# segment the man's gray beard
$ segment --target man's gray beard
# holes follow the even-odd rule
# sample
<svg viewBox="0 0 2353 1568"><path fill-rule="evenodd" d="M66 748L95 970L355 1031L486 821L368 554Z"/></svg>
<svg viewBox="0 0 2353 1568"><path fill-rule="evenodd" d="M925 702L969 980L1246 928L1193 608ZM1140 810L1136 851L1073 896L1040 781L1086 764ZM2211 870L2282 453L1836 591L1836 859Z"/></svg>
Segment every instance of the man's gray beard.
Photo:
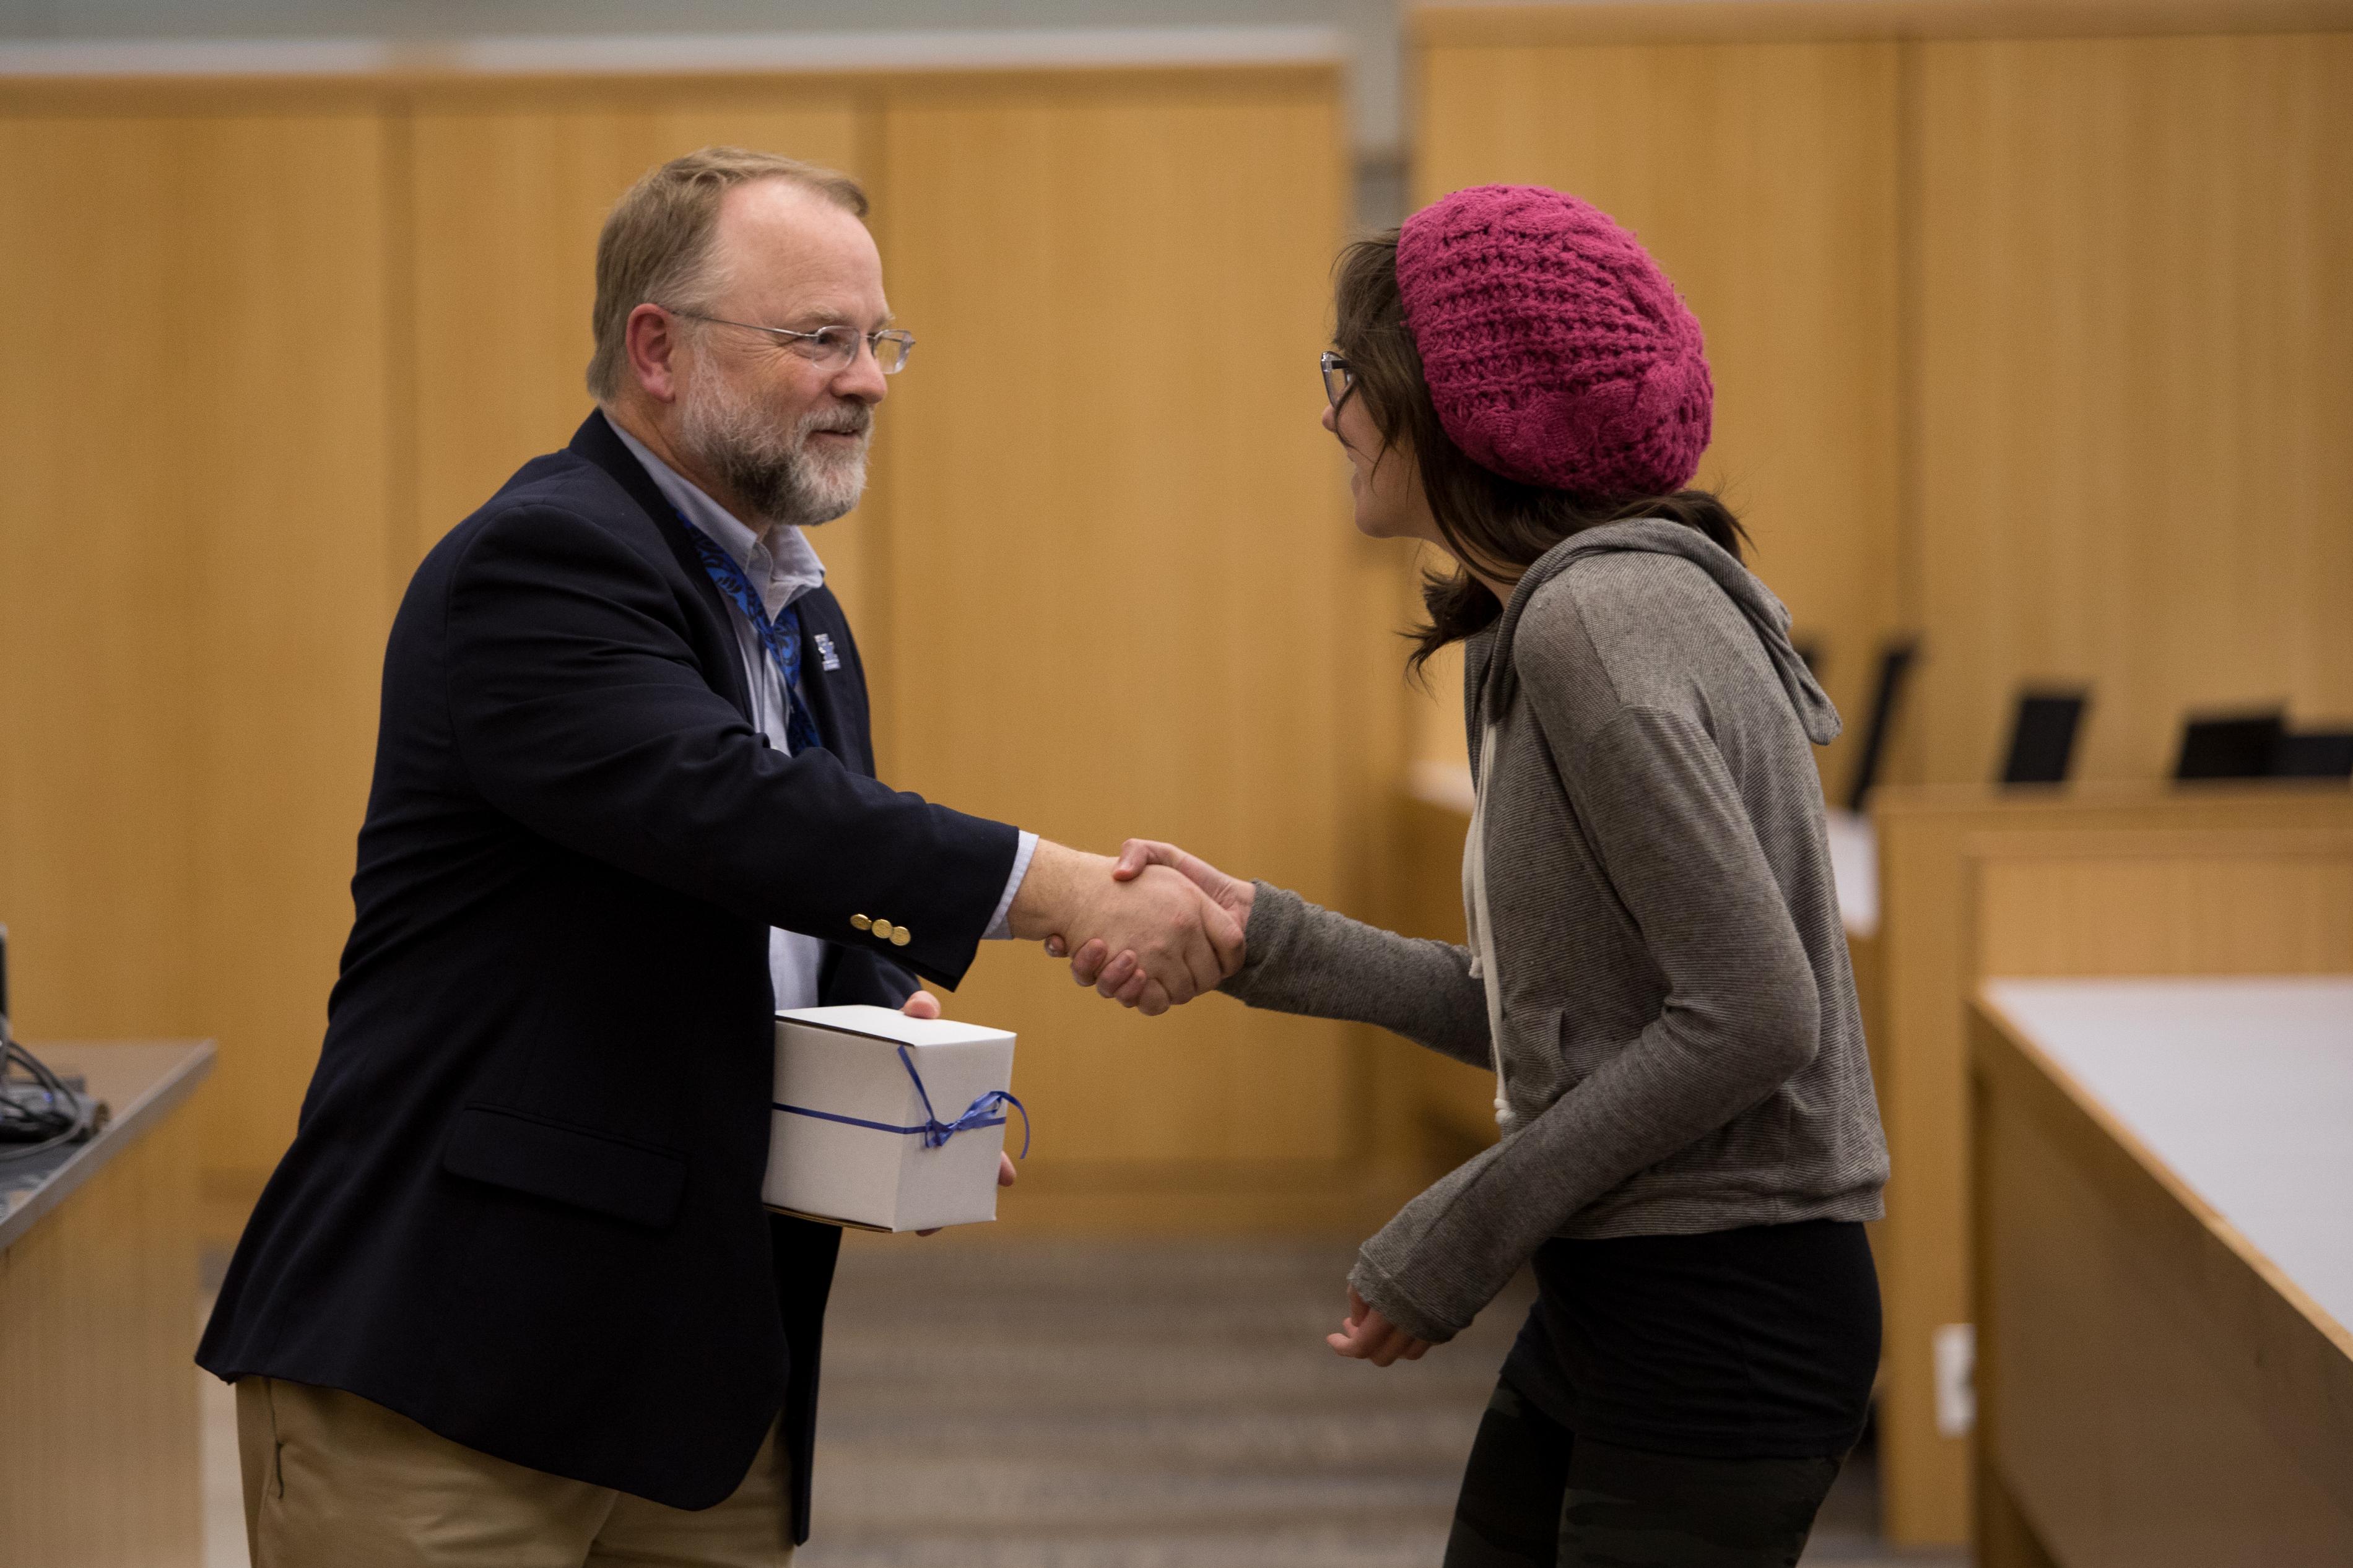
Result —
<svg viewBox="0 0 2353 1568"><path fill-rule="evenodd" d="M793 430L781 430L752 400L740 396L723 376L705 374L691 379L681 409L681 444L687 456L720 479L737 500L755 512L754 525L812 527L839 517L856 506L863 492L871 415L865 405L849 402L806 415ZM854 428L860 437L853 454L813 458L807 445L813 431Z"/></svg>

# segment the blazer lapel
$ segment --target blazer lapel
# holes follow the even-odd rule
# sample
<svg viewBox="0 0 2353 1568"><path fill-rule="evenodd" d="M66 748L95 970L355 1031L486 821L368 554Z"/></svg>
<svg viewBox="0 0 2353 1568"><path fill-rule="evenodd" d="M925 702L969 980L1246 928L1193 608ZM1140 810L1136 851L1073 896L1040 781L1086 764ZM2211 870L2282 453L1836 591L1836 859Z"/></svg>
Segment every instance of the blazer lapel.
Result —
<svg viewBox="0 0 2353 1568"><path fill-rule="evenodd" d="M803 637L800 685L825 748L850 768L871 776L874 772L862 676L846 619L831 590L820 586L797 600ZM826 670L826 648L829 647L839 668Z"/></svg>
<svg viewBox="0 0 2353 1568"><path fill-rule="evenodd" d="M616 481L651 521L715 624L723 657L717 658L714 685L748 719L752 716L750 694L742 670L731 617L738 614L724 598L703 566L684 523L642 465L613 430L600 409L593 411L578 427L567 449L594 464Z"/></svg>

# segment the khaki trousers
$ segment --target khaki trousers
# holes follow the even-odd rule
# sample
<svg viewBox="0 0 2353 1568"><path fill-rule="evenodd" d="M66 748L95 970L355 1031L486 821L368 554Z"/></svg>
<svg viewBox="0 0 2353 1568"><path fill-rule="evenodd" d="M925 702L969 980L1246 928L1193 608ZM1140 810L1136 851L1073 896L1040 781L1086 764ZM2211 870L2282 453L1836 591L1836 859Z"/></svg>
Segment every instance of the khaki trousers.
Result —
<svg viewBox="0 0 2353 1568"><path fill-rule="evenodd" d="M235 1384L245 1509L253 1568L616 1568L622 1564L688 1568L776 1568L792 1562L784 1453L773 1429L737 1492L710 1510L685 1510L507 1462L445 1439L403 1415L346 1392L250 1376Z"/></svg>

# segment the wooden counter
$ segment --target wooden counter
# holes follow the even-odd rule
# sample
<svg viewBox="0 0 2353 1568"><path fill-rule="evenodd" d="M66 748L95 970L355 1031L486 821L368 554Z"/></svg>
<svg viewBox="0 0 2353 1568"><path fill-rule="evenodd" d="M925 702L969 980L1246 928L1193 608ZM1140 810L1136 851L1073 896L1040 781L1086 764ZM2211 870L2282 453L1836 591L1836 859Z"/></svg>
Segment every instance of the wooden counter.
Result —
<svg viewBox="0 0 2353 1568"><path fill-rule="evenodd" d="M92 1141L24 1161L0 1163L0 1568L195 1568L202 1553L196 1372L193 1365L198 1288L195 1128L185 1104L214 1062L211 1043L41 1044L31 1047L58 1073L83 1075L90 1092L110 1104L113 1119Z"/></svg>
<svg viewBox="0 0 2353 1568"><path fill-rule="evenodd" d="M1885 1221L1873 1235L1885 1311L1885 1363L1877 1413L1884 1528L1891 1542L1910 1545L1965 1541L1972 1514L1966 1359L1938 1355L1953 1338L1966 1345L1970 1318L1968 1008L1979 981L1997 975L2353 972L2353 793L2343 785L2264 784L2081 784L2052 789L1962 785L1884 787L1872 797L1880 893L1870 958L1856 961L1881 1110L1893 1163ZM2029 879L2001 879L2001 898L1980 898L1992 867L2032 862L2041 868Z"/></svg>
<svg viewBox="0 0 2353 1568"><path fill-rule="evenodd" d="M1972 1014L1979 1343L1979 1542L1983 1563L2101 1568L2353 1563L2353 978L2282 978L2001 981L1986 985Z"/></svg>

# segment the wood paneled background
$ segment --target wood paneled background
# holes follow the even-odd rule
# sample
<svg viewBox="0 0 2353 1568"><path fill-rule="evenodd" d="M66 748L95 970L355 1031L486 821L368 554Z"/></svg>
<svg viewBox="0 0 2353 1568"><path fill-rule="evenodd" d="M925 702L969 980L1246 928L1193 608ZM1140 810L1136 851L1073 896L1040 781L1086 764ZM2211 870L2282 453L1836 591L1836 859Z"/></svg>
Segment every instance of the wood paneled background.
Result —
<svg viewBox="0 0 2353 1568"><path fill-rule="evenodd" d="M1919 354L1918 616L1926 645L1913 766L1932 782L1991 776L2017 684L2034 679L2084 682L2094 694L2078 771L2088 777L2153 778L2170 769L2185 708L2286 702L2298 718L2353 719L2353 32L2327 35L1935 42L1917 47Z"/></svg>
<svg viewBox="0 0 2353 1568"><path fill-rule="evenodd" d="M27 1037L217 1036L225 1042L217 1089L202 1107L210 1175L247 1189L289 1135L318 1045L325 992L350 920L346 884L366 784L382 647L393 593L386 124L368 105L250 112L142 111L118 96L79 113L59 103L0 121L0 286L26 310L0 393L0 469L8 475L0 559L0 916L9 921L16 1029Z"/></svg>
<svg viewBox="0 0 2353 1568"><path fill-rule="evenodd" d="M2093 694L2076 776L2146 780L2168 773L2186 710L2285 702L2297 723L2353 722L2353 5L2143 2L2035 8L1981 1L1841 5L1757 3L1435 8L1415 14L1416 200L1491 180L1552 184L1588 197L1637 231L1695 307L1717 378L1716 437L1698 482L1723 488L1757 537L1757 566L1823 654L1828 688L1859 733L1880 647L1894 634L1917 635L1924 652L1887 775L1901 782L1968 783L1993 778L2022 684L2088 685ZM1451 688L1415 718L1417 755L1459 761L1463 746ZM1825 755L1825 780L1841 789L1852 765L1844 742Z"/></svg>
<svg viewBox="0 0 2353 1568"><path fill-rule="evenodd" d="M1326 274L1343 222L1340 126L1323 94L1219 104L1183 91L1120 92L1087 85L1049 99L978 89L892 113L884 127L885 255L898 258L892 303L909 321L957 323L907 382L881 492L896 526L889 574L886 750L902 784L1078 844L1109 846L1132 832L1178 840L1227 865L1271 867L1327 902L1345 887L1347 824L1365 820L1346 768L1367 681L1341 668L1350 528L1332 474L1314 361L1325 342ZM1065 1089L1055 1142L1087 1162L1335 1161L1350 1150L1341 1028L1212 1005L1151 1021L1103 1005L1026 952L983 965L967 1005L1036 1029L1023 1068Z"/></svg>
<svg viewBox="0 0 2353 1568"><path fill-rule="evenodd" d="M18 351L0 396L0 915L14 925L18 1026L27 1037L216 1035L221 1080L203 1105L205 1182L216 1238L227 1238L292 1130L348 921L352 841L364 804L383 637L417 558L529 457L561 445L584 414L594 239L612 199L652 163L712 142L757 145L849 170L868 184L894 306L923 343L882 412L871 501L815 536L875 672L880 753L893 782L1100 850L1149 832L1361 910L1382 888L1378 850L1404 714L1388 627L1400 555L1350 531L1314 374L1348 185L1337 70L1291 67L887 77L0 85L0 286L20 307ZM1366 1182L1395 1154L1398 1096L1370 1081L1386 1044L1334 1026L1249 1014L1223 1000L1148 1022L1083 996L1034 948L990 946L954 1007L1023 1031L1021 1089L1039 1125L1025 1223L1356 1226L1406 1180Z"/></svg>
<svg viewBox="0 0 2353 1568"><path fill-rule="evenodd" d="M1896 47L1884 42L1663 46L1479 41L1425 48L1413 184L1416 205L1466 185L1497 182L1548 184L1580 195L1632 228L1666 268L1703 323L1716 395L1714 437L1697 482L1726 496L1756 542L1753 564L1791 607L1796 626L1819 644L1825 681L1843 713L1858 714L1868 698L1873 650L1896 628L1898 480L1897 291L1890 259L1897 244ZM1456 680L1451 671L1425 721L1419 755L1459 759L1465 749ZM1825 752L1833 777L1849 747L1844 739Z"/></svg>

